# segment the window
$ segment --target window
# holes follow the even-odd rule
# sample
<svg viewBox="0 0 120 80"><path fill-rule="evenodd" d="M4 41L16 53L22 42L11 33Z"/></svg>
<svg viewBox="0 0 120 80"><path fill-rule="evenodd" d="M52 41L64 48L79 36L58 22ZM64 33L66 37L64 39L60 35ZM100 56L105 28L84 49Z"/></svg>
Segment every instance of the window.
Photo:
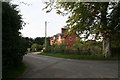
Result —
<svg viewBox="0 0 120 80"><path fill-rule="evenodd" d="M70 42L72 39L72 37L69 37Z"/></svg>

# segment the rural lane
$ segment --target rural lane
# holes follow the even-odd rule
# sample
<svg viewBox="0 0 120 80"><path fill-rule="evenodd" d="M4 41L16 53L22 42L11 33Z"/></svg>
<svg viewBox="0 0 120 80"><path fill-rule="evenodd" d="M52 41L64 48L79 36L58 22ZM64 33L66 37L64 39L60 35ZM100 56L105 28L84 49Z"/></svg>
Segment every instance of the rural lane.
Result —
<svg viewBox="0 0 120 80"><path fill-rule="evenodd" d="M28 53L30 54L25 55L23 59L24 63L26 64L27 68L26 70L20 78L118 78L118 61L104 61L88 60L79 60L69 59L59 58L48 56L32 54Z"/></svg>

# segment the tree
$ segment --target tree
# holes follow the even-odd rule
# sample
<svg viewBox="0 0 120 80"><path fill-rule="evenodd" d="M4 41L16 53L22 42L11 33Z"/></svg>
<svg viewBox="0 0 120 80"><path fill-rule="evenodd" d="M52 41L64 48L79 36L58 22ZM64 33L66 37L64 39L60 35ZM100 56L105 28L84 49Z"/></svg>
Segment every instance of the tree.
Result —
<svg viewBox="0 0 120 80"><path fill-rule="evenodd" d="M32 44L31 47L32 51L37 51L37 48L38 44Z"/></svg>
<svg viewBox="0 0 120 80"><path fill-rule="evenodd" d="M16 7L17 7L17 5L13 5L10 3L2 2L2 69L3 67L2 71L3 75L9 70L12 68L14 68L18 66L20 65L18 64L21 64L24 53L25 55L25 50L27 49L23 49L24 44L21 35L20 37L20 33L19 30L22 29L23 22L20 14L19 13L19 12Z"/></svg>
<svg viewBox="0 0 120 80"><path fill-rule="evenodd" d="M43 37L38 37L34 39L34 43L42 45L44 44L45 38Z"/></svg>
<svg viewBox="0 0 120 80"><path fill-rule="evenodd" d="M111 39L111 50L114 54L111 55L114 56L119 56L120 54L119 55L120 49L120 1L119 4L117 4L114 8L114 9L110 15L109 24L109 26L113 27L112 30L113 33L111 34L113 35Z"/></svg>
<svg viewBox="0 0 120 80"><path fill-rule="evenodd" d="M112 31L112 33L113 35L111 40L115 42L117 46L119 46L120 48L120 43L119 45L120 41L120 37L119 39L120 35L120 1L114 8L114 9L109 16L110 17L109 20L109 26L111 27Z"/></svg>
<svg viewBox="0 0 120 80"><path fill-rule="evenodd" d="M30 48L33 43L33 39L31 38L26 37L22 37L24 44L26 47L26 48Z"/></svg>
<svg viewBox="0 0 120 80"><path fill-rule="evenodd" d="M45 37L38 37L34 39L33 43L40 44L38 45L43 45L45 42ZM50 43L49 44L50 41L50 37L47 37L47 41L49 45Z"/></svg>
<svg viewBox="0 0 120 80"><path fill-rule="evenodd" d="M116 11L115 8L116 6L120 5L120 3L116 3L102 2L100 3L99 1L98 3L92 2L88 3L90 2L56 2L56 3L53 1L49 2L46 2L47 6L43 9L49 9L45 12L50 12L53 8L58 10L56 10L57 13L62 15L64 16L68 14L69 14L68 20L66 21L67 25L65 26L69 28L68 33L78 32L76 33L80 34L84 34L82 33L86 34L86 38L91 34L96 34L95 39L99 39L102 35L103 39L103 54L105 57L109 57L111 56L110 45L110 40L113 35L112 34L112 33L116 33L116 29L114 32L113 30L117 25L113 25L114 24L114 18L111 16L115 11L118 12L120 11ZM118 21L117 20L116 24L120 22L119 19L120 21L120 15L118 14L117 13L117 17L116 17ZM111 24L110 20L111 22L110 18L112 18L113 22ZM112 12L109 11L112 10ZM114 26L109 26L112 25Z"/></svg>
<svg viewBox="0 0 120 80"><path fill-rule="evenodd" d="M32 52L33 51L39 51L43 49L43 46L35 43L31 45Z"/></svg>

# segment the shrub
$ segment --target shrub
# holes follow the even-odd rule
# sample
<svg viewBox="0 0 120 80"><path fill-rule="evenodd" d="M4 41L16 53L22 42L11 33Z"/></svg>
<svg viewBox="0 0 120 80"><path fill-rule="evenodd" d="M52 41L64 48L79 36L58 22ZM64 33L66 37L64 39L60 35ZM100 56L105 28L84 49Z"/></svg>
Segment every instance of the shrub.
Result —
<svg viewBox="0 0 120 80"><path fill-rule="evenodd" d="M79 39L75 41L77 42L75 44L71 46L66 46L68 45L64 42L60 44L57 44L49 46L48 47L46 51L47 52L58 53L65 54L69 54L67 55L72 54L73 54L77 55L75 54L80 55L96 55L100 56L102 52L102 46L101 42L86 42L80 41Z"/></svg>
<svg viewBox="0 0 120 80"><path fill-rule="evenodd" d="M36 44L32 44L31 48L33 52L34 51L39 51L43 49L43 46L41 45Z"/></svg>
<svg viewBox="0 0 120 80"><path fill-rule="evenodd" d="M19 15L19 11L20 10L16 9L17 5L14 5L6 2L2 2L2 27L3 25L2 32L2 75L4 75L9 70L13 68L15 68L21 64L22 60L23 57L25 53L27 48L23 46L25 46L25 45L20 33L19 30L22 29L22 26L24 22L23 23L22 18L20 14Z"/></svg>
<svg viewBox="0 0 120 80"><path fill-rule="evenodd" d="M82 41L78 42L77 40L76 44L73 45L73 48L75 48L79 51L77 51L78 54L87 55L101 55L102 51L102 46L101 42L84 42Z"/></svg>
<svg viewBox="0 0 120 80"><path fill-rule="evenodd" d="M39 51L43 49L43 46L41 45L37 45L37 51Z"/></svg>

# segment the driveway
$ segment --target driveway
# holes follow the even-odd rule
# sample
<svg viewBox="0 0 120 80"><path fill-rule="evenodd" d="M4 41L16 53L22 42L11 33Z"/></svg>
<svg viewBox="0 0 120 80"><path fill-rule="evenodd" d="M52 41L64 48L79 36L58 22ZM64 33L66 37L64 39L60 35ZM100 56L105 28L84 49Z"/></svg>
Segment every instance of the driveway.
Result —
<svg viewBox="0 0 120 80"><path fill-rule="evenodd" d="M78 60L68 59L52 57L48 56L32 54L28 54L26 55L25 55L23 60L26 64L28 68L27 69L24 73L20 78L118 78L118 61L103 61L87 60Z"/></svg>

